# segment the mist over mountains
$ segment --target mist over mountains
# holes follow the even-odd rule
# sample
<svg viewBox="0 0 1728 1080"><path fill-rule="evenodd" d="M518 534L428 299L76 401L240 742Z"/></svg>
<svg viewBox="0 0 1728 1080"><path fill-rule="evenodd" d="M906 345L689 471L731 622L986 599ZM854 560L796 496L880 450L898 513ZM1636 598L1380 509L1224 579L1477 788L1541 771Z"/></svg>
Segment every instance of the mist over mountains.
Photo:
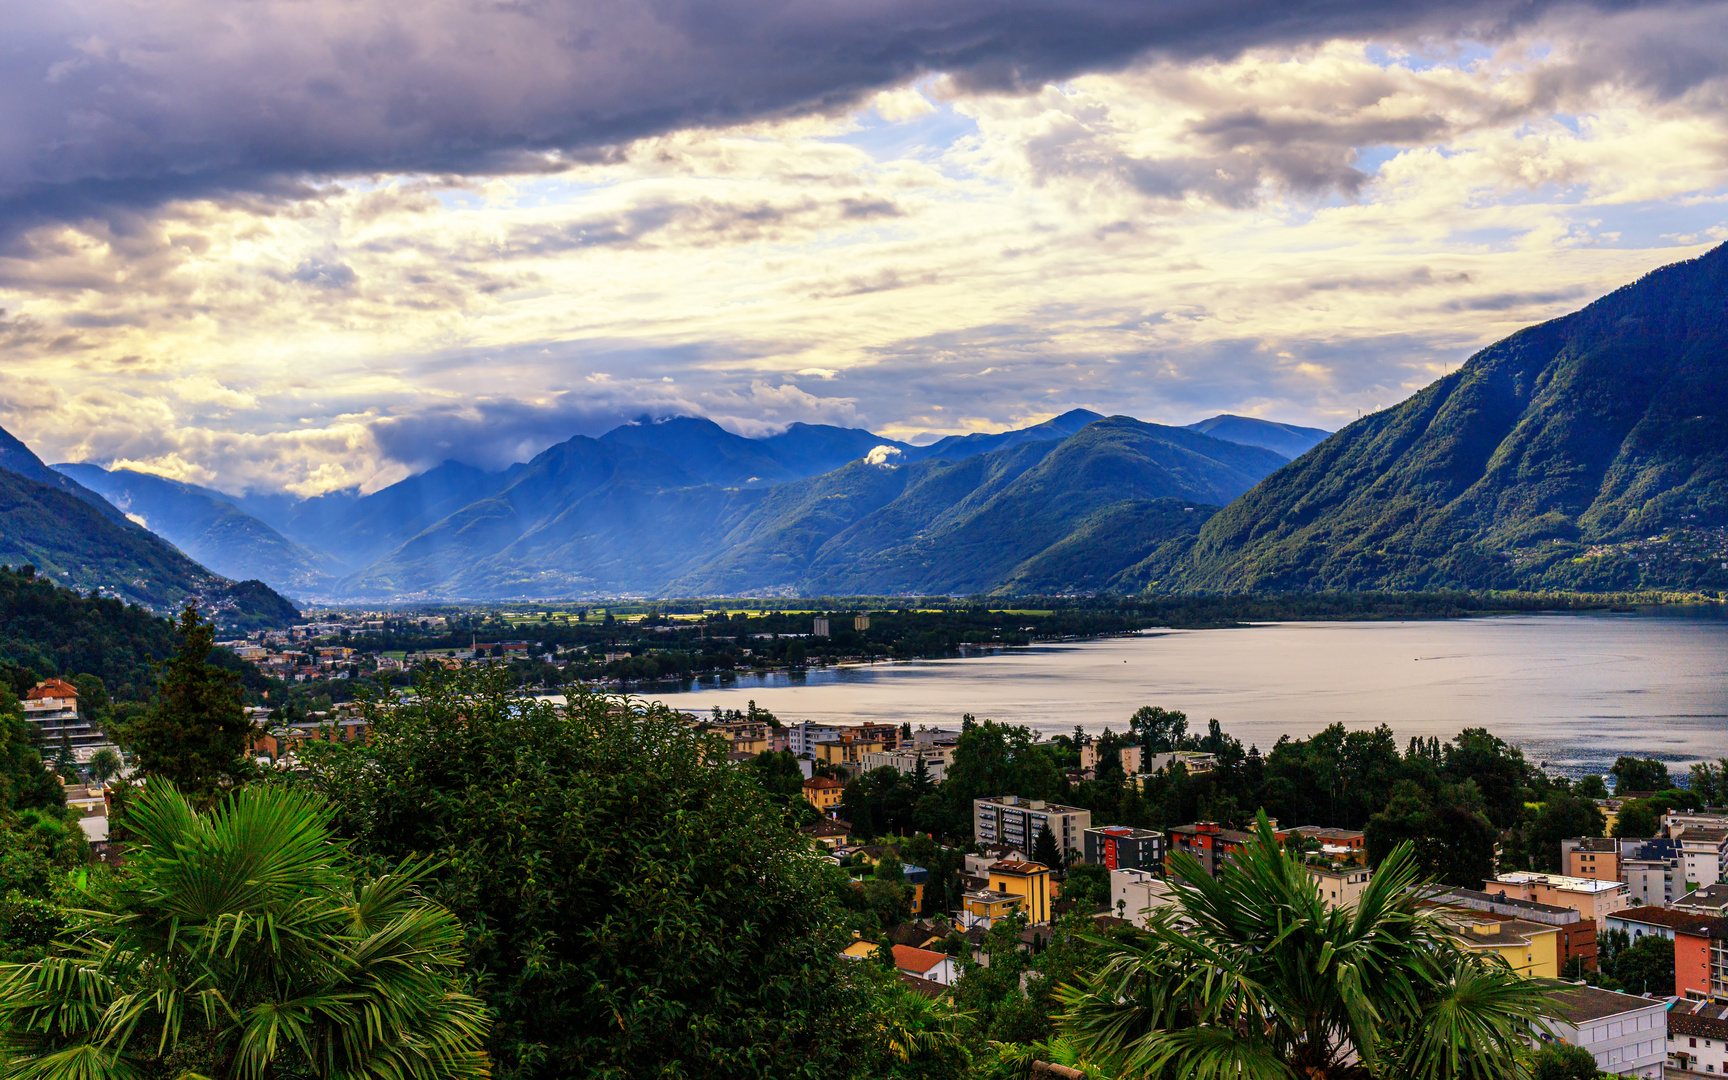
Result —
<svg viewBox="0 0 1728 1080"><path fill-rule="evenodd" d="M297 596L361 600L734 592L968 592L998 589L1097 590L1173 536L1191 536L1205 517L1286 462L1286 455L1251 443L1258 436L1292 449L1292 431L1314 443L1325 433L1245 418L1215 417L1187 430L1076 410L1026 429L946 438L921 447L853 429L799 423L761 440L738 436L703 418L677 417L625 425L596 438L576 436L524 462L492 473L453 460L367 496L346 490L300 501L276 494L235 496L135 471L66 464L61 470L215 570L258 576ZM1195 430L1231 420L1232 442Z"/></svg>

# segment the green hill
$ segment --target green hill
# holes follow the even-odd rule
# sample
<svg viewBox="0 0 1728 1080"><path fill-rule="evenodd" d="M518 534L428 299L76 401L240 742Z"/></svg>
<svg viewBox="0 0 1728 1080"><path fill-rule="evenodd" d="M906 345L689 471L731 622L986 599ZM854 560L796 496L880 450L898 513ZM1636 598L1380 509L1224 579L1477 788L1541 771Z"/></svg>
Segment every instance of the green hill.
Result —
<svg viewBox="0 0 1728 1080"><path fill-rule="evenodd" d="M1347 427L1215 515L1202 530L1189 559L1162 579L1161 588L1242 591L1337 589L1515 588L1546 589L1721 588L1728 585L1728 245L1702 257L1658 270L1573 314L1520 332L1474 355L1460 370L1398 405Z"/></svg>

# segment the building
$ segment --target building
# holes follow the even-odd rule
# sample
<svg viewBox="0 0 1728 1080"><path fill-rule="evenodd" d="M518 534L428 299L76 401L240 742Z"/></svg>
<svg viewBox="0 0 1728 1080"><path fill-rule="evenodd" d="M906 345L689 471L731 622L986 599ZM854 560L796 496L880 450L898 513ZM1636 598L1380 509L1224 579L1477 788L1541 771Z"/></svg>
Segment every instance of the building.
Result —
<svg viewBox="0 0 1728 1080"><path fill-rule="evenodd" d="M1661 1075L1667 1052L1667 1002L1608 991L1587 985L1558 990L1552 997L1554 1015L1550 1022L1553 1033L1561 1040L1591 1052L1600 1072L1657 1080Z"/></svg>
<svg viewBox="0 0 1728 1080"><path fill-rule="evenodd" d="M1693 811L1674 810L1664 815L1661 820L1661 828L1672 838L1677 837L1680 830L1686 827L1696 826L1728 829L1728 815L1720 809L1713 810Z"/></svg>
<svg viewBox="0 0 1728 1080"><path fill-rule="evenodd" d="M819 811L826 813L838 807L841 801L845 783L830 777L816 776L803 782L802 788L805 798Z"/></svg>
<svg viewBox="0 0 1728 1080"><path fill-rule="evenodd" d="M1168 753L1157 753L1144 756L1141 762L1143 773L1160 773L1175 765L1181 764L1191 776L1212 772L1216 767L1217 763L1215 754L1192 751L1176 751Z"/></svg>
<svg viewBox="0 0 1728 1080"><path fill-rule="evenodd" d="M1595 920L1583 918L1574 908L1536 902L1508 896L1460 888L1438 891L1430 898L1436 903L1492 914L1502 918L1515 918L1559 927L1560 966L1563 974L1574 960L1586 971L1596 971L1598 952L1597 933L1599 925Z"/></svg>
<svg viewBox="0 0 1728 1080"><path fill-rule="evenodd" d="M997 891L987 887L963 893L960 923L963 928L978 928L987 930L998 920L1020 909L1025 900L1021 896Z"/></svg>
<svg viewBox="0 0 1728 1080"><path fill-rule="evenodd" d="M1365 849L1365 835L1364 831L1308 825L1292 827L1287 833L1319 843L1323 852L1329 854L1338 853L1355 853L1358 860Z"/></svg>
<svg viewBox="0 0 1728 1080"><path fill-rule="evenodd" d="M1607 915L1631 906L1629 892L1625 884L1617 880L1607 881L1527 871L1515 871L1501 874L1484 885L1486 892L1504 891L1507 895L1546 904L1571 907L1583 917L1602 925Z"/></svg>
<svg viewBox="0 0 1728 1080"><path fill-rule="evenodd" d="M1112 913L1142 929L1147 927L1150 914L1160 908L1172 905L1175 901L1174 891L1170 883L1148 869L1129 868L1114 870L1110 873Z"/></svg>
<svg viewBox="0 0 1728 1080"><path fill-rule="evenodd" d="M1014 796L974 799L974 840L981 845L1007 844L1024 851L1032 851L1042 828L1047 825L1053 834L1060 852L1080 857L1083 853L1083 833L1091 824L1091 814L1088 810Z"/></svg>
<svg viewBox="0 0 1728 1080"><path fill-rule="evenodd" d="M1026 861L1000 861L988 867L989 887L992 892L1016 896L1022 899L1022 910L1031 924L1041 924L1050 921L1051 870L1042 864Z"/></svg>
<svg viewBox="0 0 1728 1080"><path fill-rule="evenodd" d="M847 845L850 835L850 822L830 818L819 821L805 827L801 830L812 839L813 843L827 851L832 851Z"/></svg>
<svg viewBox="0 0 1728 1080"><path fill-rule="evenodd" d="M1699 923L1673 927L1675 962L1675 991L1678 996L1698 1000L1728 1001L1728 918L1711 917Z"/></svg>
<svg viewBox="0 0 1728 1080"><path fill-rule="evenodd" d="M884 749L893 750L897 748L901 735L901 726L891 723L866 722L850 729L856 738L867 741L881 741Z"/></svg>
<svg viewBox="0 0 1728 1080"><path fill-rule="evenodd" d="M886 745L880 738L870 739L849 731L843 731L837 736L817 742L811 755L814 760L834 765L850 764L862 766L862 754L888 749Z"/></svg>
<svg viewBox="0 0 1728 1080"><path fill-rule="evenodd" d="M787 726L788 750L796 756L814 756L816 742L837 737L843 729L834 725L821 724L811 721L804 721Z"/></svg>
<svg viewBox="0 0 1728 1080"><path fill-rule="evenodd" d="M813 620L813 636L820 637L830 637L830 626L829 619L824 616L816 616Z"/></svg>
<svg viewBox="0 0 1728 1080"><path fill-rule="evenodd" d="M1371 880L1371 870L1359 864L1309 864L1306 868L1320 890L1322 898L1330 908L1353 907Z"/></svg>
<svg viewBox="0 0 1728 1080"><path fill-rule="evenodd" d="M855 631L862 632L868 630L870 626L870 616L867 614L859 614L854 616L853 623Z"/></svg>
<svg viewBox="0 0 1728 1080"><path fill-rule="evenodd" d="M951 753L940 748L932 748L924 751L900 750L869 751L860 756L861 767L866 772L885 767L892 768L902 775L909 777L915 775L919 761L923 760L926 774L930 781L940 783L946 779L946 770Z"/></svg>
<svg viewBox="0 0 1728 1080"><path fill-rule="evenodd" d="M1461 911L1458 916L1443 916L1459 930L1459 943L1474 953L1498 955L1518 974L1525 977L1555 979L1559 974L1559 929L1554 926L1481 914L1464 917Z"/></svg>
<svg viewBox="0 0 1728 1080"><path fill-rule="evenodd" d="M1728 864L1728 828L1684 825L1672 830L1673 838L1677 842L1686 891L1720 881Z"/></svg>
<svg viewBox="0 0 1728 1080"><path fill-rule="evenodd" d="M769 749L770 728L764 721L742 721L713 723L709 725L709 731L728 739L730 752L755 755Z"/></svg>
<svg viewBox="0 0 1728 1080"><path fill-rule="evenodd" d="M1568 876L1609 881L1621 881L1621 849L1619 840L1591 837L1562 840L1561 847L1563 872Z"/></svg>
<svg viewBox="0 0 1728 1080"><path fill-rule="evenodd" d="M1686 893L1685 879L1675 842L1667 838L1646 840L1626 840L1620 842L1620 878L1628 887L1630 897L1635 904L1658 906L1667 906Z"/></svg>
<svg viewBox="0 0 1728 1080"><path fill-rule="evenodd" d="M1119 869L1144 869L1163 876L1167 842L1166 835L1155 830L1138 829L1125 826L1105 826L1083 830L1083 859L1090 864L1101 864L1113 871Z"/></svg>
<svg viewBox="0 0 1728 1080"><path fill-rule="evenodd" d="M959 976L953 958L943 953L897 944L891 947L896 969L905 974L935 982L945 986L952 986Z"/></svg>
<svg viewBox="0 0 1728 1080"><path fill-rule="evenodd" d="M1717 883L1698 888L1681 896L1671 906L1676 910L1718 917L1728 916L1728 883Z"/></svg>
<svg viewBox="0 0 1728 1080"><path fill-rule="evenodd" d="M1623 910L1607 916L1603 925L1605 931L1623 931L1634 941L1645 936L1654 936L1673 941L1677 930L1697 928L1712 922L1711 916L1650 906L1641 906Z"/></svg>
<svg viewBox="0 0 1728 1080"><path fill-rule="evenodd" d="M1708 1077L1719 1078L1728 1074L1728 1005L1680 999L1671 1006L1667 1014L1667 1077L1673 1080Z"/></svg>
<svg viewBox="0 0 1728 1080"><path fill-rule="evenodd" d="M21 704L24 718L31 731L32 740L42 748L42 758L52 763L61 745L69 746L75 760L81 763L88 762L98 749L112 745L105 735L80 715L77 689L70 683L56 677L38 683L27 691Z"/></svg>
<svg viewBox="0 0 1728 1080"><path fill-rule="evenodd" d="M1198 859L1206 875L1215 876L1219 867L1239 849L1254 840L1254 834L1222 827L1216 822L1199 822L1194 824L1172 827L1167 834L1167 852L1171 855L1185 853Z"/></svg>

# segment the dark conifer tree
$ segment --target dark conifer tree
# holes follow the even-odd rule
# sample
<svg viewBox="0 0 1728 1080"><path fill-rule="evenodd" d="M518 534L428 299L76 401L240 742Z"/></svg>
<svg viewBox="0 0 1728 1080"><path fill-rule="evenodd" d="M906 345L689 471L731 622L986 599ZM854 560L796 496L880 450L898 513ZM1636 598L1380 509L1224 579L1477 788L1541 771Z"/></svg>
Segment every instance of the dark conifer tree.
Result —
<svg viewBox="0 0 1728 1080"><path fill-rule="evenodd" d="M201 805L211 803L221 791L243 780L254 769L247 752L252 732L242 706L242 686L238 677L207 662L214 645L214 627L200 618L194 605L185 607L176 628L182 645L167 662L158 683L158 695L152 709L120 731L121 744L132 754L141 775L169 780Z"/></svg>

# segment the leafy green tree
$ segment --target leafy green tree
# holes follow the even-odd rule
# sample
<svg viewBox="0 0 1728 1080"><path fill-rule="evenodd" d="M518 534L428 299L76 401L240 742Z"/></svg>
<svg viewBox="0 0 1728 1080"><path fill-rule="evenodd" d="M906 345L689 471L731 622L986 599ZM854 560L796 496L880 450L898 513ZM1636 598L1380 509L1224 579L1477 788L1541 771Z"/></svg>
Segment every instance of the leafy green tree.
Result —
<svg viewBox="0 0 1728 1080"><path fill-rule="evenodd" d="M1154 706L1144 706L1137 710L1129 720L1130 731L1138 742L1150 751L1160 753L1184 749L1187 744L1187 733L1188 719L1185 713L1178 711L1170 711Z"/></svg>
<svg viewBox="0 0 1728 1080"><path fill-rule="evenodd" d="M329 809L310 793L260 787L243 788L204 816L167 781L152 784L133 804L130 820L135 839L125 876L98 879L82 897L73 933L40 961L0 968L0 1042L9 1050L15 1074L42 1080L123 1080L141 1075L252 1078L276 1076L439 1078L485 1077L489 1070L482 1044L488 1023L482 1003L461 991L462 928L450 914L415 895L428 865L412 860L375 879L361 878L343 847L331 840Z"/></svg>
<svg viewBox="0 0 1728 1080"><path fill-rule="evenodd" d="M1582 778L1574 786L1572 793L1582 798L1595 799L1608 799L1609 793L1601 776L1593 773Z"/></svg>
<svg viewBox="0 0 1728 1080"><path fill-rule="evenodd" d="M370 744L321 744L307 749L308 780L341 807L340 827L363 857L397 859L418 851L443 861L427 890L469 925L469 965L496 1018L489 1048L501 1076L509 1078L770 1075L790 1078L844 1076L870 1038L867 1003L837 954L851 940L845 906L859 901L851 885L836 881L786 815L749 775L727 763L724 742L699 732L662 705L571 690L565 706L517 697L503 671L421 672L411 702L387 696L361 706L373 732Z"/></svg>
<svg viewBox="0 0 1728 1080"><path fill-rule="evenodd" d="M1152 915L1147 944L1119 944L1095 972L1056 992L1066 1007L1057 1025L1080 1051L1118 1076L1320 1080L1354 1074L1358 1063L1372 1073L1416 1080L1445 1077L1519 1077L1526 1030L1543 1014L1545 988L1459 946L1449 927L1419 907L1420 870L1408 846L1389 853L1353 911L1329 908L1300 861L1281 850L1264 814L1256 822L1256 836L1214 880L1185 853L1174 856L1176 904Z"/></svg>
<svg viewBox="0 0 1728 1080"><path fill-rule="evenodd" d="M93 754L88 764L90 775L99 783L104 783L111 778L117 776L124 769L124 763L118 754L110 747L102 747Z"/></svg>
<svg viewBox="0 0 1728 1080"><path fill-rule="evenodd" d="M1038 745L1036 733L1028 728L986 720L963 728L943 786L953 812L970 820L973 802L976 798L1009 795L1047 799L1055 796L1061 784L1061 777L1048 753Z"/></svg>
<svg viewBox="0 0 1728 1080"><path fill-rule="evenodd" d="M70 680L78 692L78 706L80 714L87 719L94 718L99 712L110 705L110 697L105 683L99 676L92 674L78 674Z"/></svg>
<svg viewBox="0 0 1728 1080"><path fill-rule="evenodd" d="M1554 795L1544 803L1527 833L1527 853L1533 869L1551 871L1563 870L1560 846L1564 839L1602 836L1606 828L1606 818L1591 800L1569 795Z"/></svg>
<svg viewBox="0 0 1728 1080"><path fill-rule="evenodd" d="M1483 728L1466 729L1442 749L1442 778L1453 786L1472 782L1482 794L1484 814L1497 829L1505 830L1514 827L1524 814L1523 792L1532 771L1518 748L1510 746Z"/></svg>
<svg viewBox="0 0 1728 1080"><path fill-rule="evenodd" d="M786 751L777 752L764 750L748 763L764 789L785 799L802 798L803 775L795 756Z"/></svg>
<svg viewBox="0 0 1728 1080"><path fill-rule="evenodd" d="M1634 994L1651 994L1661 997L1672 996L1675 992L1675 953L1673 941L1653 934L1648 934L1640 937L1628 947L1618 950L1611 958L1611 975L1623 991Z"/></svg>
<svg viewBox="0 0 1728 1080"><path fill-rule="evenodd" d="M212 803L219 793L254 775L255 769L247 753L252 734L242 706L241 682L234 674L208 663L214 641L214 629L190 604L183 610L178 624L181 646L167 662L158 686L158 697L149 712L118 731L120 743L132 754L139 772L149 778L170 781L200 805Z"/></svg>
<svg viewBox="0 0 1728 1080"><path fill-rule="evenodd" d="M1033 861L1040 863L1053 870L1061 870L1063 866L1062 854L1049 824L1045 822L1040 829L1034 843L1032 855Z"/></svg>
<svg viewBox="0 0 1728 1080"><path fill-rule="evenodd" d="M1532 1080L1594 1080L1599 1075L1594 1055L1584 1048L1564 1043L1547 1043L1536 1054L1530 1075Z"/></svg>
<svg viewBox="0 0 1728 1080"><path fill-rule="evenodd" d="M1443 800L1436 805L1414 781L1404 780L1396 786L1385 810L1371 817L1365 828L1365 854L1370 864L1378 866L1402 844L1409 843L1424 874L1450 885L1478 888L1493 875L1498 832L1481 812L1471 808L1468 798L1456 788L1443 789Z"/></svg>
<svg viewBox="0 0 1728 1080"><path fill-rule="evenodd" d="M1640 759L1624 756L1617 759L1609 773L1617 779L1616 792L1657 792L1673 787L1665 762L1655 759Z"/></svg>
<svg viewBox="0 0 1728 1080"><path fill-rule="evenodd" d="M40 753L34 745L19 702L8 688L0 685L0 810L66 806L63 787L44 766Z"/></svg>
<svg viewBox="0 0 1728 1080"><path fill-rule="evenodd" d="M1617 814L1612 830L1613 838L1643 838L1655 836L1661 826L1655 808L1646 800L1629 800L1622 804Z"/></svg>
<svg viewBox="0 0 1728 1080"><path fill-rule="evenodd" d="M1111 891L1109 872L1105 865L1081 862L1070 867L1062 884L1062 899L1075 901L1081 911L1089 913L1095 911L1109 902Z"/></svg>

